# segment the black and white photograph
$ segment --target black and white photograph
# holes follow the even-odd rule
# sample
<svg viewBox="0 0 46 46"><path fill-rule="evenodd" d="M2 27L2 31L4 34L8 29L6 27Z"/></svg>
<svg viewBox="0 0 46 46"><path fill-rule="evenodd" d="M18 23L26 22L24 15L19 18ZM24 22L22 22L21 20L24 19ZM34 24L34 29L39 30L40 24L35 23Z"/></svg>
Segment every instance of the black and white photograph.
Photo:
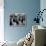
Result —
<svg viewBox="0 0 46 46"><path fill-rule="evenodd" d="M26 24L26 15L23 13L14 13L16 14L11 14L10 16L10 20L9 25L12 26L25 26Z"/></svg>

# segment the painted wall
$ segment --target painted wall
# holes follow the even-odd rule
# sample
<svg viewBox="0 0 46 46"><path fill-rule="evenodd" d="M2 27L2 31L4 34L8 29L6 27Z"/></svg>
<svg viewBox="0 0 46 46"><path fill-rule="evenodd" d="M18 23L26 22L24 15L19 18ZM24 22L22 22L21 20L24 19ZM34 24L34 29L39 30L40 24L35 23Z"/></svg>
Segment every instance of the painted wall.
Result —
<svg viewBox="0 0 46 46"><path fill-rule="evenodd" d="M32 25L36 24L33 22L33 19L37 16L36 13L37 12L40 10L40 0L4 0L4 32L5 38L4 36L5 40L10 41L17 41L21 38L25 36L28 32L32 30ZM27 18L27 25L23 27L10 27L9 24L9 15L12 13L17 13L15 12L20 12L21 14L21 12L26 14Z"/></svg>
<svg viewBox="0 0 46 46"><path fill-rule="evenodd" d="M41 20L40 25L46 26L46 10L43 12L42 18L43 16L43 23ZM41 0L40 3L40 7L41 11L44 9L46 9L46 4L46 0Z"/></svg>

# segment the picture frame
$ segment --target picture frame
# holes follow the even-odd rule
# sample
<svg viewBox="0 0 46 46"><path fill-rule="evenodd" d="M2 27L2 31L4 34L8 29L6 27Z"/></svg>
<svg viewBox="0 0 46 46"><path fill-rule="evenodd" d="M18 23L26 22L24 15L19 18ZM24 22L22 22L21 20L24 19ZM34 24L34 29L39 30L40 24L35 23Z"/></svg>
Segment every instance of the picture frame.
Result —
<svg viewBox="0 0 46 46"><path fill-rule="evenodd" d="M16 13L14 14L10 14L10 20L9 25L12 26L25 26L26 24L26 20L27 22L25 13Z"/></svg>

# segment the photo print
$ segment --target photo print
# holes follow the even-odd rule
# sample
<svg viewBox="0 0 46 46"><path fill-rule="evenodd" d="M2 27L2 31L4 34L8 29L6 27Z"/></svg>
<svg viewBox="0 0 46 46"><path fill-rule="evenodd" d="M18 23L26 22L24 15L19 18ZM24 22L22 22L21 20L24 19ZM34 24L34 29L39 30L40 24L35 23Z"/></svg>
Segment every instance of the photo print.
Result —
<svg viewBox="0 0 46 46"><path fill-rule="evenodd" d="M14 14L10 14L10 26L25 26L26 24L26 15L23 13L16 13Z"/></svg>

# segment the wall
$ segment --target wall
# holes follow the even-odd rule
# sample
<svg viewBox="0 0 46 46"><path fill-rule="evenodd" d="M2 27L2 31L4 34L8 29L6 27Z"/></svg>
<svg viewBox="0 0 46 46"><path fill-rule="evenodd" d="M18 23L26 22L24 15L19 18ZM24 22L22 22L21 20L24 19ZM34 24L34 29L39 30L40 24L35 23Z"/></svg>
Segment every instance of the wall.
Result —
<svg viewBox="0 0 46 46"><path fill-rule="evenodd" d="M42 16L43 18L43 23L41 20L40 25L42 25L46 27L46 11L44 11ZM44 9L46 9L46 0L41 0L40 3L40 7L41 11Z"/></svg>
<svg viewBox="0 0 46 46"><path fill-rule="evenodd" d="M4 0L4 36L5 40L10 41L17 41L21 38L25 36L32 28L32 25L36 23L33 22L33 19L37 16L36 13L37 12L40 10L40 0ZM10 27L9 24L9 14L13 13L17 13L15 12L20 12L21 14L21 12L26 14L27 18L27 25L23 27Z"/></svg>

